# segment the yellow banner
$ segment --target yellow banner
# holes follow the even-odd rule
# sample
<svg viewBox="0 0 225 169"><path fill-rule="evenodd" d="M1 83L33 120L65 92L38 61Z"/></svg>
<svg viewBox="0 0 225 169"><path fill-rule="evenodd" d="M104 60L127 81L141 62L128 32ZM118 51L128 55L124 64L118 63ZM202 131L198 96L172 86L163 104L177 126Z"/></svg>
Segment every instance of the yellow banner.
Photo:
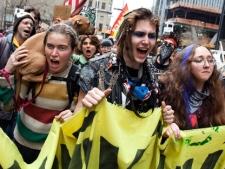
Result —
<svg viewBox="0 0 225 169"><path fill-rule="evenodd" d="M36 168L55 169L113 169L117 168L124 169L166 169L177 168L190 169L203 168L212 169L210 168L220 169L225 167L224 154L225 126L200 129L196 130L182 131L180 140L176 141L173 135L163 143L161 137L163 127L161 120L161 109L157 108L153 111L149 111L146 118L139 118L134 113L123 108L109 103L104 99L99 105L91 109L84 108L64 124L54 121L50 132L38 158L34 163L26 165L16 147L4 133L0 129L0 168L32 169Z"/></svg>
<svg viewBox="0 0 225 169"><path fill-rule="evenodd" d="M225 168L225 152L224 154L225 146L225 126L221 126L219 127L215 127L200 129L182 131L181 134L182 137L177 142L172 135L164 144L160 146L161 153L159 167L161 169L170 169L174 168L187 169L220 169Z"/></svg>
<svg viewBox="0 0 225 169"><path fill-rule="evenodd" d="M54 122L48 137L38 158L35 162L29 165L23 162L22 158L15 146L4 133L0 130L0 151L0 165L4 168L20 168L24 169L31 168L45 168L64 169L68 168L75 169L88 168L86 169L111 168L128 168L139 169L144 166L144 168L156 168L159 160L159 151L158 147L162 132L161 113L161 109L159 108L155 109L153 113L149 111L146 118L139 118L132 112L125 109L109 103L104 99L97 107L90 109L83 109L75 115L70 120L63 124L55 121Z"/></svg>

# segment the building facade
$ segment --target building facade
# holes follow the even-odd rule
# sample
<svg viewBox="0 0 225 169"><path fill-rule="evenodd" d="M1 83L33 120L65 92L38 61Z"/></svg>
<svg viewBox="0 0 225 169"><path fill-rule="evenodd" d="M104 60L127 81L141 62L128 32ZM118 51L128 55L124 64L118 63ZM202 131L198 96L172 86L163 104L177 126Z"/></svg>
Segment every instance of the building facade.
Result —
<svg viewBox="0 0 225 169"><path fill-rule="evenodd" d="M29 0L26 1L22 0L0 0L0 27L7 27L11 26L12 23L14 18L14 11L17 7L18 8L24 9L28 7L33 7L39 10L41 15L42 22L46 23L46 24L50 25L53 20L54 12L54 6L58 6L63 5L63 4L65 0L35 0L37 1ZM88 7L92 8L96 15L95 23L95 27L99 30L98 33L103 35L101 36L107 36L109 33L110 27L110 23L112 11L112 1L114 0L87 0L85 4L86 7Z"/></svg>
<svg viewBox="0 0 225 169"><path fill-rule="evenodd" d="M165 28L169 30L173 27L173 31L178 33L183 37L184 41L184 45L187 45L192 42L196 42L208 44L214 44L219 27L219 22L224 0L209 0L154 0L153 12L160 17L160 35L166 32Z"/></svg>
<svg viewBox="0 0 225 169"><path fill-rule="evenodd" d="M95 26L98 30L98 34L101 35L100 38L105 38L109 36L110 30L110 23L112 12L112 4L113 0L87 0L87 2L85 4L86 7L90 7L90 8L94 9L96 16L95 22Z"/></svg>
<svg viewBox="0 0 225 169"><path fill-rule="evenodd" d="M32 1L34 0L29 0L23 1L25 0L0 0L0 27L6 27L10 26L13 21L14 17L14 11L17 7L18 8L24 9L29 7L33 7L39 10L40 14L41 14L41 18L44 23L51 24L52 20L53 20L54 10L54 6L56 6L63 5L64 1L65 0L47 0L49 1L44 0L40 0Z"/></svg>

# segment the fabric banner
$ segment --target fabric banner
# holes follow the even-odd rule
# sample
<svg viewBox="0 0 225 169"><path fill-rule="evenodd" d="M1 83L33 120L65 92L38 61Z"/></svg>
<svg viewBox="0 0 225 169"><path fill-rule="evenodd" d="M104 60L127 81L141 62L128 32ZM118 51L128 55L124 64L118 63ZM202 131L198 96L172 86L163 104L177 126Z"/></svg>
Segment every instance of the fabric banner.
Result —
<svg viewBox="0 0 225 169"><path fill-rule="evenodd" d="M97 106L91 109L84 108L76 114L68 121L62 124L56 121L54 121L50 132L38 158L34 163L26 165L16 147L4 133L0 129L0 168L9 168L24 169L43 168L48 169L52 168L57 169L113 169L117 168L124 169L157 169L186 168L190 169L201 168L211 168L220 169L225 167L224 154L225 126L185 131L181 132L181 139L176 141L173 135L162 144L162 140L161 136L163 127L160 108L155 108L153 112L149 111L146 118L139 118L134 113L116 105L110 104L105 99Z"/></svg>
<svg viewBox="0 0 225 169"><path fill-rule="evenodd" d="M73 116L70 120L63 124L56 121L54 121L51 130L38 158L35 162L29 165L23 162L22 158L16 147L2 131L0 133L0 151L0 168L19 168L23 169L32 168L43 168L66 169L68 168L75 169L88 168L86 169L125 168L131 168L138 169L144 166L144 168L156 168L159 160L159 151L158 147L162 132L161 113L161 108L156 108L153 112L149 111L146 118L139 118L132 112L118 106L108 103L105 98L99 105L91 109L83 109Z"/></svg>
<svg viewBox="0 0 225 169"><path fill-rule="evenodd" d="M116 38L119 28L122 23L124 19L124 17L123 16L129 11L128 8L127 4L126 4L120 13L113 25L110 32L110 36L113 36L111 37Z"/></svg>
<svg viewBox="0 0 225 169"><path fill-rule="evenodd" d="M174 168L191 169L220 169L225 168L225 143L224 145L225 139L225 126L221 126L217 127L213 127L201 129L190 130L182 131L181 134L181 138L177 142L172 135L163 145L160 145L160 149L161 153L159 167L161 169L170 169Z"/></svg>

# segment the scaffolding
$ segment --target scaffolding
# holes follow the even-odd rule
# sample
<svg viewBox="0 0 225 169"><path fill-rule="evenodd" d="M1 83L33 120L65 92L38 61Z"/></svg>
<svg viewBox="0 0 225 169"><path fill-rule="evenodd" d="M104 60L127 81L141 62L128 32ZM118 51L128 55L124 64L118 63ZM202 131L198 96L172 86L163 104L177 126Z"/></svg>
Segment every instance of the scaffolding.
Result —
<svg viewBox="0 0 225 169"><path fill-rule="evenodd" d="M154 0L152 9L153 13L160 17L160 26L159 31L160 29L159 35L162 35L163 29L163 23L166 21L168 10L176 6L184 6L198 10L201 10L207 12L213 12L218 15L221 13L223 5L223 0Z"/></svg>

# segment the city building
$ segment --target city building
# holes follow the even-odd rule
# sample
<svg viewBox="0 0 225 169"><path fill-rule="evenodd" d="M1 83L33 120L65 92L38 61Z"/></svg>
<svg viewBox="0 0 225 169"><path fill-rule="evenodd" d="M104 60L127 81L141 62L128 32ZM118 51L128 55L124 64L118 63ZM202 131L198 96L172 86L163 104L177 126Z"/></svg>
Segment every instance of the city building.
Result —
<svg viewBox="0 0 225 169"><path fill-rule="evenodd" d="M223 0L217 0L216 4L214 0L154 0L153 11L156 15L160 16L160 35L168 31L173 31L177 33L182 37L183 41L183 45L187 45L193 42L198 42L204 44L214 44L216 40L219 26L220 17L223 5Z"/></svg>
<svg viewBox="0 0 225 169"><path fill-rule="evenodd" d="M86 7L90 7L90 8L94 9L95 13L96 13L95 26L98 30L99 39L100 38L105 38L109 36L110 32L110 23L112 12L112 4L113 0L87 0L87 2L85 4Z"/></svg>
<svg viewBox="0 0 225 169"><path fill-rule="evenodd" d="M42 22L43 22L50 25L53 20L54 12L54 6L56 6L63 5L64 1L65 0L47 0L49 1L43 0L35 0L37 1L29 0L25 0L27 1L21 0L0 0L0 27L7 27L11 25L13 21L14 17L14 13L16 8L19 8L24 9L29 7L33 7L39 10L39 11L41 15Z"/></svg>
<svg viewBox="0 0 225 169"><path fill-rule="evenodd" d="M23 1L25 0L0 0L0 27L9 27L13 23L14 15L14 11L17 7L18 8L24 9L28 7L34 7L40 11L41 15L42 22L43 22L49 25L52 23L54 14L54 6L59 6L64 4L65 0L39 0L35 1L31 0ZM90 7L95 12L96 16L95 22L95 26L98 30L98 34L100 34L103 38L109 36L110 29L110 23L112 11L112 1L114 0L87 0L85 4L86 7Z"/></svg>

